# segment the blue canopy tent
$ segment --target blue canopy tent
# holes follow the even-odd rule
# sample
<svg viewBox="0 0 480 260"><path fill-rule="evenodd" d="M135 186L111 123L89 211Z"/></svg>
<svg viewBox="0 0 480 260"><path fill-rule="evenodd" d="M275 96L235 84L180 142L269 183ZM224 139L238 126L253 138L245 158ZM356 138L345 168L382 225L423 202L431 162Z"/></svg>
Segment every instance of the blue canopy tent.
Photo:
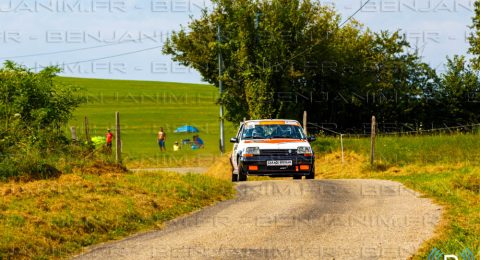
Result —
<svg viewBox="0 0 480 260"><path fill-rule="evenodd" d="M173 132L178 133L197 133L200 131L195 127L187 125L184 126L179 127Z"/></svg>

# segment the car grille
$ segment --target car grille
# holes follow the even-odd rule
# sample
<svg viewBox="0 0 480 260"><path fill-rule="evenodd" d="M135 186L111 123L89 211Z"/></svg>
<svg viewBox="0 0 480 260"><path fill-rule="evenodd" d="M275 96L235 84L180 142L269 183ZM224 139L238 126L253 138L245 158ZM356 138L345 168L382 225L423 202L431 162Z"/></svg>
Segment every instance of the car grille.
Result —
<svg viewBox="0 0 480 260"><path fill-rule="evenodd" d="M297 153L298 152L294 149L263 149L261 150L260 151L260 155L269 156L281 156L296 155Z"/></svg>

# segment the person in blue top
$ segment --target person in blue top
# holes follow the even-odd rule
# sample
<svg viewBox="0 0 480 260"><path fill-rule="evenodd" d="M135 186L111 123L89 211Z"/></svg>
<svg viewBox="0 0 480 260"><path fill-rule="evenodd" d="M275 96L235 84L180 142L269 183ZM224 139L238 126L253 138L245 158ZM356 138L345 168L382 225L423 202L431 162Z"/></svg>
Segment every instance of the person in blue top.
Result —
<svg viewBox="0 0 480 260"><path fill-rule="evenodd" d="M198 148L204 148L204 143L202 139L197 135L195 135L194 137L193 135L194 145Z"/></svg>

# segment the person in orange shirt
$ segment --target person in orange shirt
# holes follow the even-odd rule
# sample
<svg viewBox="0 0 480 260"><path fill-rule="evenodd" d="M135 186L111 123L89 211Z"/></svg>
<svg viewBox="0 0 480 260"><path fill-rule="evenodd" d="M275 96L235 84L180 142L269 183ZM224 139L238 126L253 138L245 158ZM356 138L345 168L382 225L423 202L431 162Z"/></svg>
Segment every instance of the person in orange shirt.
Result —
<svg viewBox="0 0 480 260"><path fill-rule="evenodd" d="M106 141L107 151L108 153L112 153L112 143L114 136L112 132L111 134L111 129L107 129L106 137Z"/></svg>

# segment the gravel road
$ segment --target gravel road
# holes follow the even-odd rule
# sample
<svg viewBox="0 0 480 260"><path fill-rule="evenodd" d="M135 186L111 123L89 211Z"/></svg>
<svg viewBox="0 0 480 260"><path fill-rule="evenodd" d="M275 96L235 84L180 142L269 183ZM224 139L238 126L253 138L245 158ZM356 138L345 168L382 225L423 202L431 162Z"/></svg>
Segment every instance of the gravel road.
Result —
<svg viewBox="0 0 480 260"><path fill-rule="evenodd" d="M190 215L168 223L164 229L133 236L120 241L95 246L75 259L405 259L412 255L426 239L430 238L441 216L441 208L414 192L395 182L379 180L329 180L295 181L269 181L238 183L238 198L223 202Z"/></svg>

